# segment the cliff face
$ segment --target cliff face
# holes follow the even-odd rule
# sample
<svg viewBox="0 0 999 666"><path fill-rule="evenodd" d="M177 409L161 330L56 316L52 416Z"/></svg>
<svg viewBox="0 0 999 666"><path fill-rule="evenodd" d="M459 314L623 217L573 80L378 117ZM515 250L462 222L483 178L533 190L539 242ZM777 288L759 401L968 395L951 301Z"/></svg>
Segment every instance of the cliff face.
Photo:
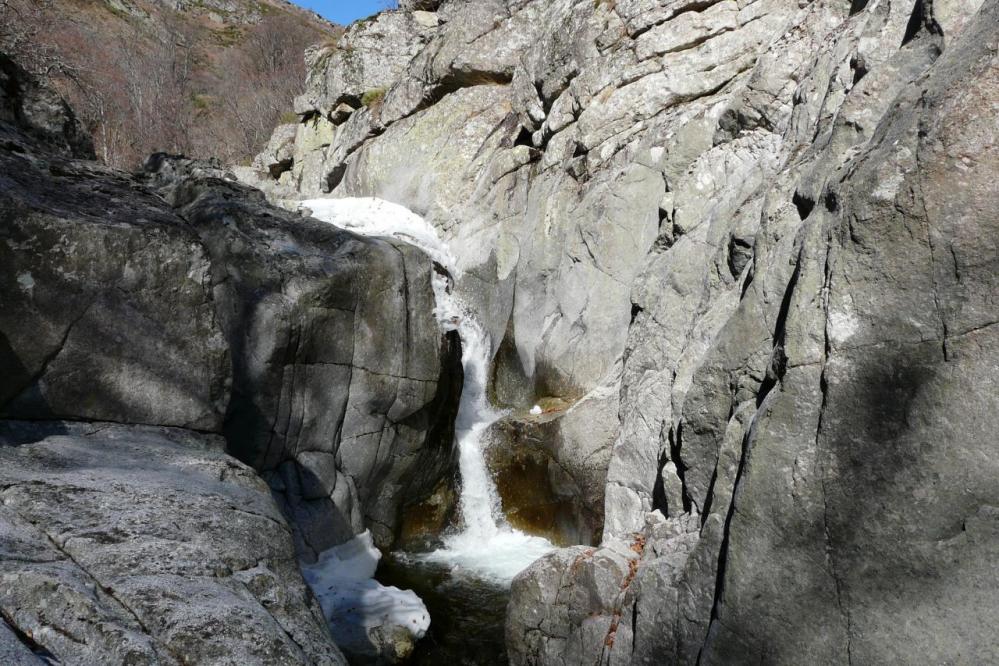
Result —
<svg viewBox="0 0 999 666"><path fill-rule="evenodd" d="M634 0L455 0L413 4L350 28L337 46L312 53L308 92L295 103L302 122L282 129L256 169L239 174L288 204L311 195L377 196L407 205L441 228L465 273L462 286L492 333L496 353L493 392L497 401L521 407L552 397L570 403L552 432L553 467L603 489L604 530L601 548L573 547L539 562L516 581L507 630L514 663L990 662L999 648L992 635L998 495L990 434L997 426L997 253L995 117L999 4L993 1L834 2Z"/></svg>
<svg viewBox="0 0 999 666"><path fill-rule="evenodd" d="M0 442L0 654L4 663L35 663L37 655L64 663L345 663L299 570L299 562L370 528L379 545L390 546L400 533L400 515L453 475L453 425L461 388L460 343L442 333L433 312L432 262L410 246L362 237L274 207L216 165L158 154L136 175L93 163L93 149L67 105L0 53Z"/></svg>
<svg viewBox="0 0 999 666"><path fill-rule="evenodd" d="M996 109L999 105L999 0L754 0L415 0L350 28L336 44L310 50L307 92L294 103L300 122L280 127L254 165L237 172L287 209L316 195L380 197L406 205L435 224L458 259L459 289L492 335L491 398L516 410L494 429L505 456L529 471L540 503L556 504L579 542L539 561L515 580L506 629L511 658L516 664L801 663L994 663L999 532L999 466L992 441L999 424L999 279ZM432 313L431 260L408 245L355 235L274 206L216 165L160 154L134 175L95 164L91 143L65 104L0 55L0 648L5 660L164 662L343 663L295 563L368 528L386 548L402 533L401 515L452 475L452 427L462 382L457 339L442 334Z"/></svg>

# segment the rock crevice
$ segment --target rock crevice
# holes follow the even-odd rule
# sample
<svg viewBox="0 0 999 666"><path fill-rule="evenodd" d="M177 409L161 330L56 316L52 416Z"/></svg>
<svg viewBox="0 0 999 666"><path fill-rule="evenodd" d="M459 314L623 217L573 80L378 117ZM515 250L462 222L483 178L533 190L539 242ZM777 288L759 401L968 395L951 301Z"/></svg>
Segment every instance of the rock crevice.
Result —
<svg viewBox="0 0 999 666"><path fill-rule="evenodd" d="M992 421L994 382L982 370L994 352L994 255L991 243L976 249L968 234L991 237L994 226L995 131L986 121L995 91L995 1L754 2L646 0L434 2L438 26L421 34L419 51L385 81L384 131L375 135L338 127L326 148L302 154L295 180L278 183L255 179L276 201L319 195L322 174L337 171L336 196L377 196L408 205L436 225L458 258L472 302L496 342L492 396L518 409L564 400L579 423L611 423L594 439L586 429L545 428L548 477L588 464L586 485L602 487L602 544L595 552L571 548L538 563L514 585L507 636L513 663L859 663L953 658L958 651L989 661L997 649L974 605L987 546L980 542L934 546L956 519L996 503L984 484L991 471L967 461L983 450L974 433ZM483 61L510 78L435 99L424 92ZM625 552L637 533L651 543L638 558ZM976 395L968 409L951 408L962 389ZM628 560L638 562L633 579L621 597Z"/></svg>

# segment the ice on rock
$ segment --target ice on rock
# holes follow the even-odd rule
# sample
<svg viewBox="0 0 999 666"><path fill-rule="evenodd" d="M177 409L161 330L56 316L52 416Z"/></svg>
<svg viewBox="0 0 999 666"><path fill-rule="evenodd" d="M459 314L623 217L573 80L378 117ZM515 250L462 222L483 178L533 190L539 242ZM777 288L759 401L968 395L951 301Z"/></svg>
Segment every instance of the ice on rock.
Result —
<svg viewBox="0 0 999 666"><path fill-rule="evenodd" d="M404 241L424 251L430 258L453 272L456 263L454 258L440 239L435 228L421 217L403 206L376 198L362 197L361 198L317 199L302 201L299 209L308 209L315 218L360 235L389 237Z"/></svg>
<svg viewBox="0 0 999 666"><path fill-rule="evenodd" d="M316 595L335 641L339 645L357 653L363 653L370 644L369 633L373 628L398 626L406 629L417 640L425 635L430 625L430 614L423 602L414 592L380 584L374 578L381 554L375 546L370 532L366 531L350 541L321 553L316 563L302 566L303 576Z"/></svg>

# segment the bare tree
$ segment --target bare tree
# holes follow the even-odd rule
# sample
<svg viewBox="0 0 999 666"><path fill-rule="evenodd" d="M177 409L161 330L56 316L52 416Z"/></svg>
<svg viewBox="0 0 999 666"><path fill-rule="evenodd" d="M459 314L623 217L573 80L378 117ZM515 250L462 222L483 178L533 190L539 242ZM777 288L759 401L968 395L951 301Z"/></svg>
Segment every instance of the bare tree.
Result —
<svg viewBox="0 0 999 666"><path fill-rule="evenodd" d="M70 60L66 59L57 47L48 41L47 36L58 31L60 19L52 0L0 0L0 50L16 60L24 68L39 78L47 79L54 75L71 76L75 74L77 69Z"/></svg>
<svg viewBox="0 0 999 666"><path fill-rule="evenodd" d="M205 112L216 116L215 121L205 123L215 145L226 146L219 156L230 161L245 159L261 149L275 126L289 113L294 96L301 91L306 73L301 45L314 38L315 33L291 16L276 15L268 17L248 32L240 49L227 52L217 68L219 79L215 87L218 106Z"/></svg>
<svg viewBox="0 0 999 666"><path fill-rule="evenodd" d="M100 4L68 3L63 0L0 0L0 48L35 74L48 78L68 99L94 137L97 153L107 164L131 169L152 152L161 150L201 157L218 157L230 163L246 161L264 145L274 126L290 111L293 97L299 92L305 79L304 47L325 35L320 29L291 12L266 13L257 25L233 28L231 41L218 42L217 32L182 12L161 9L152 21L136 21L124 18L94 20L95 12L107 12Z"/></svg>

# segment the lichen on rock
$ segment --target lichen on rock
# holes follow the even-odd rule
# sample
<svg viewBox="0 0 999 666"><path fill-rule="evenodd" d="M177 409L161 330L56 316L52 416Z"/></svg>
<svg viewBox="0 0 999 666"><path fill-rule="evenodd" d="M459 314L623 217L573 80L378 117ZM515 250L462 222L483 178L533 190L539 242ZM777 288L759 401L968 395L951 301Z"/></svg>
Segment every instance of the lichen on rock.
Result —
<svg viewBox="0 0 999 666"><path fill-rule="evenodd" d="M470 299L495 341L491 397L525 413L545 395L573 404L579 427L546 427L534 459L558 449L571 461L592 450L600 492L588 496L604 522L599 550L574 548L544 559L517 581L507 631L513 663L726 663L743 658L783 663L861 661L953 660L958 653L989 661L997 649L986 628L991 614L972 612L979 589L994 590L997 580L978 569L989 546L958 534L961 517L988 515L997 498L981 485L993 470L965 462L994 418L994 382L975 370L990 364L995 262L988 243L974 249L966 234L988 239L994 227L994 129L986 120L995 87L996 2L749 2L456 0L432 4L440 22L419 52L393 74L378 116L358 116L339 131L291 196L376 196L411 207L437 226L456 255ZM968 411L946 406L964 391L976 395ZM948 581L948 591L921 596L937 575ZM638 533L649 543L636 558L630 548Z"/></svg>

